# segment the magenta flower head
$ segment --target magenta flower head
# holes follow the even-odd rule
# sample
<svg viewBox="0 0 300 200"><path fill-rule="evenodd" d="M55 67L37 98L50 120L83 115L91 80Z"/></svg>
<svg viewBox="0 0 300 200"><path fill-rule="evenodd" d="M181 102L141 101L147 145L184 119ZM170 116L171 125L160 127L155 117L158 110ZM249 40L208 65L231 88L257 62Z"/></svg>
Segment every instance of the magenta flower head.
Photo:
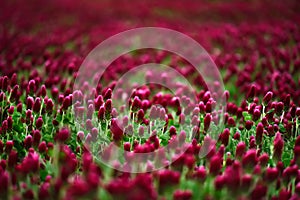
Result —
<svg viewBox="0 0 300 200"><path fill-rule="evenodd" d="M142 123L144 118L144 111L145 110L141 109L137 112L137 121L140 123Z"/></svg>
<svg viewBox="0 0 300 200"><path fill-rule="evenodd" d="M103 100L103 96L102 95L98 95L96 99L94 101L96 111L97 110L99 110L100 106L102 106L104 102Z"/></svg>
<svg viewBox="0 0 300 200"><path fill-rule="evenodd" d="M209 170L210 174L214 175L214 176L218 175L222 167L222 160L219 155L214 155L210 160Z"/></svg>
<svg viewBox="0 0 300 200"><path fill-rule="evenodd" d="M134 100L133 100L131 108L133 112L136 112L141 106L141 99L140 101L139 97L135 96L137 97L134 97Z"/></svg>
<svg viewBox="0 0 300 200"><path fill-rule="evenodd" d="M207 113L205 116L204 121L204 130L207 131L210 125L212 118L211 114Z"/></svg>
<svg viewBox="0 0 300 200"><path fill-rule="evenodd" d="M71 100L70 96L66 96L63 100L62 104L62 108L63 110L67 110L69 106L71 106L72 101Z"/></svg>
<svg viewBox="0 0 300 200"><path fill-rule="evenodd" d="M249 169L253 169L253 168L257 163L258 159L257 158L257 154L256 149L251 149L247 151L244 155L242 159L242 164L244 168Z"/></svg>
<svg viewBox="0 0 300 200"><path fill-rule="evenodd" d="M258 145L262 144L261 143L263 138L264 128L263 124L260 122L259 122L256 128L256 131L255 140Z"/></svg>
<svg viewBox="0 0 300 200"><path fill-rule="evenodd" d="M279 172L277 168L267 168L264 175L264 180L269 183L274 182L276 179L277 181L278 175L279 177Z"/></svg>
<svg viewBox="0 0 300 200"><path fill-rule="evenodd" d="M55 138L56 141L60 143L63 143L67 141L70 137L70 133L68 129L66 128L64 128L58 131L57 132Z"/></svg>
<svg viewBox="0 0 300 200"><path fill-rule="evenodd" d="M188 200L192 199L192 192L189 190L176 190L173 195L173 200Z"/></svg>
<svg viewBox="0 0 300 200"><path fill-rule="evenodd" d="M30 80L28 84L27 91L29 94L34 94L36 91L36 84L34 80Z"/></svg>
<svg viewBox="0 0 300 200"><path fill-rule="evenodd" d="M229 142L229 140L230 132L228 128L226 128L220 136L221 141L224 146L227 146Z"/></svg>
<svg viewBox="0 0 300 200"><path fill-rule="evenodd" d="M43 97L45 97L47 94L46 86L44 85L42 85L40 91L40 95Z"/></svg>
<svg viewBox="0 0 300 200"><path fill-rule="evenodd" d="M253 125L253 121L249 120L247 120L245 124L245 128L248 130L250 130Z"/></svg>
<svg viewBox="0 0 300 200"><path fill-rule="evenodd" d="M248 191L252 184L253 180L252 176L248 174L246 174L242 176L241 181L241 187L242 191Z"/></svg>
<svg viewBox="0 0 300 200"><path fill-rule="evenodd" d="M280 116L282 114L284 107L284 106L283 102L277 102L275 107L275 111L278 116Z"/></svg>
<svg viewBox="0 0 300 200"><path fill-rule="evenodd" d="M6 171L2 171L4 172L0 172L0 197L3 197L5 199L9 199L7 198L9 185L10 179L9 173Z"/></svg>
<svg viewBox="0 0 300 200"><path fill-rule="evenodd" d="M229 117L227 121L228 126L233 127L236 125L235 121L233 117Z"/></svg>
<svg viewBox="0 0 300 200"><path fill-rule="evenodd" d="M34 172L33 173L38 171L39 167L39 155L35 152L29 152L27 156L27 158L26 156L22 162L21 167L23 173L26 174L30 172Z"/></svg>
<svg viewBox="0 0 300 200"><path fill-rule="evenodd" d="M258 183L253 190L251 194L251 199L264 199L265 195L266 196L268 188L266 187L268 186L263 185L259 183Z"/></svg>
<svg viewBox="0 0 300 200"><path fill-rule="evenodd" d="M239 132L236 132L233 137L233 139L238 140L236 141L240 140L240 136L241 136Z"/></svg>
<svg viewBox="0 0 300 200"><path fill-rule="evenodd" d="M35 124L37 129L41 130L39 129L41 129L43 124L43 120L42 117L40 117L36 120L36 124Z"/></svg>
<svg viewBox="0 0 300 200"><path fill-rule="evenodd" d="M287 111L288 111L288 110L290 106L291 99L291 95L289 94L287 94L283 102L284 104L284 110Z"/></svg>
<svg viewBox="0 0 300 200"><path fill-rule="evenodd" d="M39 130L34 130L33 133L33 144L34 146L38 146L40 142L41 138L41 134Z"/></svg>
<svg viewBox="0 0 300 200"><path fill-rule="evenodd" d="M6 140L6 146L5 151L8 155L10 153L14 145L14 142L12 140L8 140L7 142Z"/></svg>
<svg viewBox="0 0 300 200"><path fill-rule="evenodd" d="M54 104L52 100L53 99L48 99L47 103L46 104L46 112L50 113L51 114L53 110Z"/></svg>
<svg viewBox="0 0 300 200"><path fill-rule="evenodd" d="M260 118L261 114L260 110L258 109L254 109L253 114L252 120L253 119L255 121L256 121Z"/></svg>
<svg viewBox="0 0 300 200"><path fill-rule="evenodd" d="M26 136L26 137L24 141L24 146L27 150L28 149L32 146L33 140L31 135L30 135Z"/></svg>
<svg viewBox="0 0 300 200"><path fill-rule="evenodd" d="M214 183L214 185L216 190L220 190L225 186L226 182L224 176L220 175L219 175L215 178Z"/></svg>
<svg viewBox="0 0 300 200"><path fill-rule="evenodd" d="M41 100L38 96L35 100L33 107L33 111L36 113L38 113L40 111L41 107Z"/></svg>
<svg viewBox="0 0 300 200"><path fill-rule="evenodd" d="M105 100L111 99L112 97L112 91L109 87L105 92L103 98Z"/></svg>
<svg viewBox="0 0 300 200"><path fill-rule="evenodd" d="M39 144L38 149L40 153L42 153L46 152L47 148L46 142L44 141L43 141Z"/></svg>
<svg viewBox="0 0 300 200"><path fill-rule="evenodd" d="M242 158L242 157L246 151L246 144L243 142L239 142L237 145L236 149L236 153L235 154L237 158Z"/></svg>
<svg viewBox="0 0 300 200"><path fill-rule="evenodd" d="M112 106L112 101L113 100L109 99L105 102L104 109L105 107L105 115L106 119L110 119L111 118Z"/></svg>
<svg viewBox="0 0 300 200"><path fill-rule="evenodd" d="M206 170L204 166L199 166L201 167L198 167L195 171L192 176L193 178L200 181L204 181L206 178L207 174Z"/></svg>
<svg viewBox="0 0 300 200"><path fill-rule="evenodd" d="M8 121L7 120L3 120L1 128L2 128L2 132L5 133L6 133L6 132L8 129Z"/></svg>
<svg viewBox="0 0 300 200"><path fill-rule="evenodd" d="M273 96L273 92L269 91L270 92L266 92L268 93L264 96L263 101L263 105L266 106L268 105L271 100Z"/></svg>
<svg viewBox="0 0 300 200"><path fill-rule="evenodd" d="M142 126L140 126L138 130L138 134L141 138L144 134L144 127Z"/></svg>
<svg viewBox="0 0 300 200"><path fill-rule="evenodd" d="M149 116L151 120L153 120L157 119L160 113L160 111L156 106L152 106L150 110L150 112Z"/></svg>
<svg viewBox="0 0 300 200"><path fill-rule="evenodd" d="M11 116L13 114L15 109L14 110L14 106L10 106L8 110L7 111Z"/></svg>
<svg viewBox="0 0 300 200"><path fill-rule="evenodd" d="M96 110L94 110L94 106L95 105L91 104L89 106L88 104L87 114L86 115L87 119L92 119L94 111Z"/></svg>
<svg viewBox="0 0 300 200"><path fill-rule="evenodd" d="M11 97L13 101L17 101L19 98L19 91L18 93L19 86L17 85L15 85L12 90L11 93Z"/></svg>
<svg viewBox="0 0 300 200"><path fill-rule="evenodd" d="M0 154L4 153L3 152L4 145L1 139L0 142Z"/></svg>
<svg viewBox="0 0 300 200"><path fill-rule="evenodd" d="M17 104L17 112L22 113L23 104L22 103L18 103L20 104Z"/></svg>
<svg viewBox="0 0 300 200"><path fill-rule="evenodd" d="M27 99L26 103L27 109L32 109L34 103L34 99L31 97L27 97Z"/></svg>
<svg viewBox="0 0 300 200"><path fill-rule="evenodd" d="M261 167L266 167L268 163L269 159L269 155L266 153L262 153L264 154L260 155L259 160L259 164L260 162Z"/></svg>
<svg viewBox="0 0 300 200"><path fill-rule="evenodd" d="M105 108L106 107L102 106L99 108L98 114L98 118L101 122L102 121L105 119Z"/></svg>
<svg viewBox="0 0 300 200"><path fill-rule="evenodd" d="M17 163L18 157L18 153L14 150L12 150L9 155L8 158L8 166L12 169Z"/></svg>
<svg viewBox="0 0 300 200"><path fill-rule="evenodd" d="M175 132L177 132L175 127L173 126L171 126L169 130L169 133L171 137L173 137L171 136L178 134Z"/></svg>
<svg viewBox="0 0 300 200"><path fill-rule="evenodd" d="M159 190L162 191L169 186L176 185L179 183L180 179L180 173L176 171L166 170L160 170L162 171L158 171L157 175L159 183Z"/></svg>
<svg viewBox="0 0 300 200"><path fill-rule="evenodd" d="M255 85L252 85L250 88L249 92L247 94L247 100L248 102L252 102L256 94L257 88Z"/></svg>
<svg viewBox="0 0 300 200"><path fill-rule="evenodd" d="M110 129L112 134L113 140L117 142L118 142L122 139L124 134L122 129L120 127L117 121L117 119L113 118L111 121Z"/></svg>
<svg viewBox="0 0 300 200"><path fill-rule="evenodd" d="M274 143L274 148L273 157L275 161L276 162L281 161L282 154L283 152L284 142L281 136L281 133L279 132L277 132L275 136Z"/></svg>

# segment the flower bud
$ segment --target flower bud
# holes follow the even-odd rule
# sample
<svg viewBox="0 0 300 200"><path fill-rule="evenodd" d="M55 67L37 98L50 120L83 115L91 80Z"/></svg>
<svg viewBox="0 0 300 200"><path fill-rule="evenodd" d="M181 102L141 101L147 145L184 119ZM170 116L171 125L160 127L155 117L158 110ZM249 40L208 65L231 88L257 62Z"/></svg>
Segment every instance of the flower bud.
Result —
<svg viewBox="0 0 300 200"><path fill-rule="evenodd" d="M268 93L264 96L263 101L263 105L266 106L268 105L271 100L273 96L273 92L269 91L270 92L266 92Z"/></svg>
<svg viewBox="0 0 300 200"><path fill-rule="evenodd" d="M255 122L256 121L260 118L261 114L260 110L259 109L255 109L253 112L253 114L252 118Z"/></svg>
<svg viewBox="0 0 300 200"><path fill-rule="evenodd" d="M26 136L26 137L24 141L24 146L26 149L30 149L28 148L32 147L33 140L31 135L30 135Z"/></svg>
<svg viewBox="0 0 300 200"><path fill-rule="evenodd" d="M88 106L87 112L86 116L87 114L87 119L92 119L94 111L94 106L95 105L91 104Z"/></svg>
<svg viewBox="0 0 300 200"><path fill-rule="evenodd" d="M214 181L214 185L216 190L220 190L224 187L225 183L225 178L222 176L220 175L216 177Z"/></svg>
<svg viewBox="0 0 300 200"><path fill-rule="evenodd" d="M104 109L105 107L105 115L106 119L109 119L111 117L112 105L112 101L113 100L109 99L105 102Z"/></svg>
<svg viewBox="0 0 300 200"><path fill-rule="evenodd" d="M176 190L173 195L173 200L188 200L192 199L192 192L189 190Z"/></svg>
<svg viewBox="0 0 300 200"><path fill-rule="evenodd" d="M229 140L230 132L228 128L226 128L220 136L221 141L224 146L227 146L229 142Z"/></svg>
<svg viewBox="0 0 300 200"><path fill-rule="evenodd" d="M54 104L52 100L53 99L48 99L46 106L46 111L51 114L53 110Z"/></svg>
<svg viewBox="0 0 300 200"><path fill-rule="evenodd" d="M257 89L255 85L252 85L250 88L249 92L247 94L247 100L248 102L252 102L256 94Z"/></svg>
<svg viewBox="0 0 300 200"><path fill-rule="evenodd" d="M8 166L12 169L17 163L18 157L18 153L14 150L13 150L9 153L8 160Z"/></svg>
<svg viewBox="0 0 300 200"><path fill-rule="evenodd" d="M251 199L264 199L264 197L265 197L267 193L267 188L268 190L267 186L262 185L258 183L253 190L251 194Z"/></svg>
<svg viewBox="0 0 300 200"><path fill-rule="evenodd" d="M241 158L245 152L246 150L246 144L244 142L240 142L237 144L236 151L236 156L237 158Z"/></svg>
<svg viewBox="0 0 300 200"><path fill-rule="evenodd" d="M10 140L8 140L7 142L6 140L6 146L5 151L8 155L10 153L14 145L14 142Z"/></svg>
<svg viewBox="0 0 300 200"><path fill-rule="evenodd" d="M124 145L124 150L126 151L130 151L131 147L131 144L129 142L125 142Z"/></svg>
<svg viewBox="0 0 300 200"><path fill-rule="evenodd" d="M105 101L106 100L111 99L112 95L112 90L109 88L108 88L105 93L103 97Z"/></svg>
<svg viewBox="0 0 300 200"><path fill-rule="evenodd" d="M243 167L248 168L246 169L251 169L256 165L258 160L257 161L257 156L256 149L251 149L247 151L246 154L245 153L242 159L242 163Z"/></svg>
<svg viewBox="0 0 300 200"><path fill-rule="evenodd" d="M44 141L43 141L39 144L38 149L40 153L42 153L46 152L47 148L46 142Z"/></svg>
<svg viewBox="0 0 300 200"><path fill-rule="evenodd" d="M41 106L41 99L38 97L37 97L34 103L33 107L33 111L36 113L40 112Z"/></svg>
<svg viewBox="0 0 300 200"><path fill-rule="evenodd" d="M277 102L275 107L275 111L278 116L280 116L281 115L283 111L284 105L282 102Z"/></svg>
<svg viewBox="0 0 300 200"><path fill-rule="evenodd" d="M140 101L139 97L135 96L137 97L134 97L134 98L131 108L133 112L136 112L141 106L141 99Z"/></svg>
<svg viewBox="0 0 300 200"><path fill-rule="evenodd" d="M144 116L144 111L141 109L140 109L137 114L137 120L139 123L143 122Z"/></svg>
<svg viewBox="0 0 300 200"><path fill-rule="evenodd" d="M177 135L177 133L175 132L177 132L175 127L173 126L171 126L169 130L169 133L172 138L173 135Z"/></svg>
<svg viewBox="0 0 300 200"><path fill-rule="evenodd" d="M98 111L103 104L104 103L102 95L98 95L98 96L94 101L96 111L97 109Z"/></svg>
<svg viewBox="0 0 300 200"><path fill-rule="evenodd" d="M277 168L267 168L264 175L264 180L269 183L273 182L278 178L279 174L279 172Z"/></svg>
<svg viewBox="0 0 300 200"><path fill-rule="evenodd" d="M210 174L214 175L214 176L218 175L218 174L222 167L222 160L218 155L214 155L210 160L209 170Z"/></svg>
<svg viewBox="0 0 300 200"><path fill-rule="evenodd" d="M28 84L27 91L28 93L33 94L36 92L36 84L34 80L30 80Z"/></svg>
<svg viewBox="0 0 300 200"><path fill-rule="evenodd" d="M34 99L31 97L27 97L26 103L27 109L32 109L34 103Z"/></svg>
<svg viewBox="0 0 300 200"><path fill-rule="evenodd" d="M140 126L138 132L139 137L143 137L144 133L144 127L142 126Z"/></svg>
<svg viewBox="0 0 300 200"><path fill-rule="evenodd" d="M118 124L117 119L113 118L111 121L111 124L110 129L112 134L113 140L117 142L119 141L123 138L123 134L124 134L122 129L120 128Z"/></svg>
<svg viewBox="0 0 300 200"><path fill-rule="evenodd" d="M247 120L245 124L245 128L248 130L250 130L253 125L253 121L249 120Z"/></svg>
<svg viewBox="0 0 300 200"><path fill-rule="evenodd" d="M227 121L228 126L233 127L236 125L234 120L233 117L229 117Z"/></svg>
<svg viewBox="0 0 300 200"><path fill-rule="evenodd" d="M103 106L101 106L98 112L98 119L101 121L103 121L105 117L105 107Z"/></svg>
<svg viewBox="0 0 300 200"><path fill-rule="evenodd" d="M262 153L264 154L260 155L259 160L259 162L262 167L266 167L268 163L269 159L269 155L266 153Z"/></svg>
<svg viewBox="0 0 300 200"><path fill-rule="evenodd" d="M66 96L63 100L61 109L62 108L63 110L67 110L70 105L71 107L71 102L72 104L70 97L71 96Z"/></svg>
<svg viewBox="0 0 300 200"><path fill-rule="evenodd" d="M40 117L36 120L36 124L35 124L37 129L41 130L39 129L41 129L43 124L43 120L42 117Z"/></svg>
<svg viewBox="0 0 300 200"><path fill-rule="evenodd" d="M41 138L41 134L39 130L34 130L33 133L33 144L34 146L38 146L40 142Z"/></svg>
<svg viewBox="0 0 300 200"><path fill-rule="evenodd" d="M211 114L207 113L205 116L204 121L204 130L207 131L210 125L212 119Z"/></svg>
<svg viewBox="0 0 300 200"><path fill-rule="evenodd" d="M60 130L56 133L55 140L61 143L63 143L69 139L70 135L70 133L68 129L66 128L64 128Z"/></svg>
<svg viewBox="0 0 300 200"><path fill-rule="evenodd" d="M281 161L282 154L283 152L284 142L281 136L281 133L277 132L274 140L274 148L273 157L275 161L276 162Z"/></svg>
<svg viewBox="0 0 300 200"><path fill-rule="evenodd" d="M263 138L264 128L262 123L260 122L259 122L256 128L256 131L255 140L258 145L262 144L261 143Z"/></svg>

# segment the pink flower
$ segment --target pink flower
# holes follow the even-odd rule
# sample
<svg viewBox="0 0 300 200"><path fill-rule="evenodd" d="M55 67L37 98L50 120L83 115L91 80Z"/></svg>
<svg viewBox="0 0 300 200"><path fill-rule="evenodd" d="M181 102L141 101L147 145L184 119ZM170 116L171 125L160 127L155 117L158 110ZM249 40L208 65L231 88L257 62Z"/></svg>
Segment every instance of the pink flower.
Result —
<svg viewBox="0 0 300 200"><path fill-rule="evenodd" d="M124 135L123 131L119 126L118 121L117 123L117 119L113 118L111 121L110 129L112 134L113 140L117 142L119 142L123 137L123 133Z"/></svg>
<svg viewBox="0 0 300 200"><path fill-rule="evenodd" d="M189 190L176 190L173 195L173 199L176 200L187 200L192 199L192 192Z"/></svg>
<svg viewBox="0 0 300 200"><path fill-rule="evenodd" d="M281 136L281 133L277 132L274 140L274 150L273 157L275 161L276 162L280 161L282 156L284 144L284 142Z"/></svg>
<svg viewBox="0 0 300 200"><path fill-rule="evenodd" d="M64 128L60 130L56 133L55 140L61 143L63 143L67 141L70 137L70 133L68 129L66 128Z"/></svg>

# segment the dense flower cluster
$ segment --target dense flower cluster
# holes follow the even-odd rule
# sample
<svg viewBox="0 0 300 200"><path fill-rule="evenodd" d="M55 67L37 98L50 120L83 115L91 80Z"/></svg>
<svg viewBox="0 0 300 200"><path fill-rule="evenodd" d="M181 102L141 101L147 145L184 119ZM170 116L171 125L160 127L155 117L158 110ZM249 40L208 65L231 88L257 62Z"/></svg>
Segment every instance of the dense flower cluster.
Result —
<svg viewBox="0 0 300 200"><path fill-rule="evenodd" d="M117 4L104 1L102 7L113 7L120 17L132 12L132 16L150 19L148 23L180 30L168 16L181 10L182 16L178 21L187 25L183 31L192 36L208 50L218 67L224 80L226 90L223 95L226 100L226 107L222 116L218 115L215 95L207 89L201 76L196 76L193 68L181 57L162 51L148 51L134 52L120 57L112 63L94 89L86 81L79 90L73 91L74 82L84 56L100 41L106 37L130 27L125 20L107 19L108 11L104 9L102 15L94 11L101 8L94 3L63 2L50 1L40 9L40 3L34 1L27 5L18 5L13 2L5 1L0 9L0 63L0 199L202 199L220 199L228 196L235 199L300 199L300 26L293 21L300 20L299 14L293 10L281 10L283 18L279 16L271 17L263 11L265 4L255 1L258 11L238 1L228 4L219 2L211 3L204 1L201 9L203 16L197 16L194 0L187 4L161 2L158 8L153 3L135 10L122 1ZM168 64L194 84L197 102L193 102L185 95L185 86L178 85L176 94L172 94L164 87L153 84L145 85L134 90L130 99L119 108L114 105L113 95L118 95L114 88L121 75L136 66L152 62ZM133 173L135 164L143 161L133 155L153 152L150 156L142 158L149 161L143 168L147 173ZM143 78L147 81L157 76L164 82L171 83L173 78L166 74L157 75L150 68ZM278 11L279 6L296 9L299 5L279 1L268 4L270 11ZM122 150L123 162L116 158L111 148L113 144ZM103 146L107 147L101 155L101 159L114 164L114 168L104 165L96 154ZM214 13L218 26L210 21L200 22ZM232 16L232 8L246 11ZM85 22L80 25L72 21L80 18ZM247 23L239 22L238 16L248 19ZM131 19L136 27L144 24ZM259 23L254 23L250 17L261 19ZM185 18L200 18L187 23ZM221 17L230 20L231 24L225 23ZM84 95L86 90L92 91L90 96ZM102 27L94 27L100 20ZM67 15L65 9L72 10L71 14ZM225 126L218 124L221 117ZM206 12L204 7L215 12ZM126 112L125 106L131 108ZM156 170L157 166L165 166Z"/></svg>

